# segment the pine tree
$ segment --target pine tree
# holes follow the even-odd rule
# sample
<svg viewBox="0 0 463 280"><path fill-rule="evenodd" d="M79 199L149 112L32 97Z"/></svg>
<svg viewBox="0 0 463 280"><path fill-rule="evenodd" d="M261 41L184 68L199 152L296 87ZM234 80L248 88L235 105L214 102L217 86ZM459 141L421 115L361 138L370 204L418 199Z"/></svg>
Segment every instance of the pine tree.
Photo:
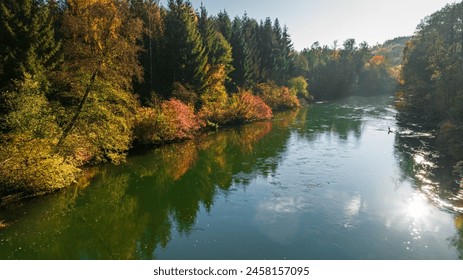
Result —
<svg viewBox="0 0 463 280"><path fill-rule="evenodd" d="M55 40L54 20L47 4L37 0L3 0L0 4L0 59L1 63L0 70L0 89L4 89L11 86L14 80L22 80L27 72L32 78L38 82L44 87L47 83L47 72L54 69L60 61L60 43Z"/></svg>

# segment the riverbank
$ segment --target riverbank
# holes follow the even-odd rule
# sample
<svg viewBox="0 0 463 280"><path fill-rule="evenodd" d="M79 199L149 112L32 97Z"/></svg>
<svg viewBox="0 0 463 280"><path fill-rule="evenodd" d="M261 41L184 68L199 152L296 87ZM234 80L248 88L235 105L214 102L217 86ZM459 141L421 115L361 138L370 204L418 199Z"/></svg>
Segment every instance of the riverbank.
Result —
<svg viewBox="0 0 463 280"><path fill-rule="evenodd" d="M97 142L91 139L91 135L71 134L64 143L62 149L56 151L56 138L44 139L31 138L31 141L20 142L20 138L13 138L0 150L0 158L2 162L0 169L0 205L50 193L67 187L76 182L81 176L81 168L107 162L118 164L124 161L127 154L133 149L160 146L169 143L191 139L196 135L212 129L227 126L238 125L256 121L270 119L273 115L273 111L286 110L300 107L300 103L296 96L296 91L286 87L279 87L272 83L258 85L256 95L246 90L220 100L204 102L200 110L194 110L193 104L189 104L184 100L174 98L167 100L154 100L149 107L138 107L129 127L130 131L119 136L107 134L109 141ZM126 144L126 150L110 149L118 142L131 142Z"/></svg>
<svg viewBox="0 0 463 280"><path fill-rule="evenodd" d="M354 98L312 105L307 108L276 113L272 120L250 123L200 135L189 141L162 146L154 150L132 155L119 165L108 164L96 166L91 180L50 195L7 206L0 211L0 220L10 225L0 232L0 259L271 259L458 259L461 254L461 214L442 207L427 196L457 205L459 194L438 169L430 169L436 162L421 141L428 136L411 129L399 129L395 118L396 112L389 97L367 98ZM388 127L394 128L398 132L388 134Z"/></svg>

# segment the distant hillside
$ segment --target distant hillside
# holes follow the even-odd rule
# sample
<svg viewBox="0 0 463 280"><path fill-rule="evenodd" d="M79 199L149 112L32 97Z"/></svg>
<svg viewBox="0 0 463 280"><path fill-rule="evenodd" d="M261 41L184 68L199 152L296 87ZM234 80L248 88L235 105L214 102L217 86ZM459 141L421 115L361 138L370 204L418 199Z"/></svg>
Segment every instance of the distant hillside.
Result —
<svg viewBox="0 0 463 280"><path fill-rule="evenodd" d="M375 55L382 55L388 62L390 66L397 66L402 64L402 56L405 45L412 37L398 37L387 41L380 45L375 46L372 50Z"/></svg>

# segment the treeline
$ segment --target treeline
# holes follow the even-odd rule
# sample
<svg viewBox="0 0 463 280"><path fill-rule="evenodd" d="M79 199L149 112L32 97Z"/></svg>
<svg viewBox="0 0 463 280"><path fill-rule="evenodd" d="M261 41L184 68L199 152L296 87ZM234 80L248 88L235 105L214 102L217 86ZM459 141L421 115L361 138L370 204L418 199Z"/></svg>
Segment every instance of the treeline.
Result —
<svg viewBox="0 0 463 280"><path fill-rule="evenodd" d="M384 94L392 94L397 86L397 68L394 64L392 57L389 58L384 55L388 53L374 54L375 48L370 47L364 42L357 45L354 39L347 39L340 48L335 41L333 47L325 46L321 46L318 42L313 44L311 48L305 49L300 54L306 62L306 71L302 74L308 79L311 93L317 99L327 100L341 98L353 95L357 95L370 96Z"/></svg>
<svg viewBox="0 0 463 280"><path fill-rule="evenodd" d="M65 187L74 182L81 166L105 162L117 163L125 159L126 154L133 145L152 145L189 138L203 128L271 118L273 110L299 107L299 98L310 100L306 79L298 76L296 57L287 28L268 18L260 22L245 15L231 19L225 11L210 17L203 6L197 12L187 0L169 0L167 7L160 6L156 0L69 0L65 1L17 0L5 0L0 3L0 86L0 197L35 194Z"/></svg>
<svg viewBox="0 0 463 280"><path fill-rule="evenodd" d="M409 119L413 116L419 116L422 122L438 129L438 143L442 150L456 160L463 160L463 33L463 1L445 7L441 10L424 19L417 29L412 39L408 42L404 51L404 58L402 76L402 91L398 93L398 99L403 108L404 118ZM463 163L459 165L463 176Z"/></svg>

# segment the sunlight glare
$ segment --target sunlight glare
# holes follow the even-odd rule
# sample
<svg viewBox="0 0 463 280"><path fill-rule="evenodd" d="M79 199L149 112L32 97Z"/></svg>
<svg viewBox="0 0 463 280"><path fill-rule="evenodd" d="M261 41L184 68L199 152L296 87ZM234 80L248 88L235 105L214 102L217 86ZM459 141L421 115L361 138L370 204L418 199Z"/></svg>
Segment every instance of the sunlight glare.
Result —
<svg viewBox="0 0 463 280"><path fill-rule="evenodd" d="M426 214L427 206L427 202L425 196L422 194L414 194L413 196L406 207L406 212L408 216L413 218L416 220L422 218Z"/></svg>

